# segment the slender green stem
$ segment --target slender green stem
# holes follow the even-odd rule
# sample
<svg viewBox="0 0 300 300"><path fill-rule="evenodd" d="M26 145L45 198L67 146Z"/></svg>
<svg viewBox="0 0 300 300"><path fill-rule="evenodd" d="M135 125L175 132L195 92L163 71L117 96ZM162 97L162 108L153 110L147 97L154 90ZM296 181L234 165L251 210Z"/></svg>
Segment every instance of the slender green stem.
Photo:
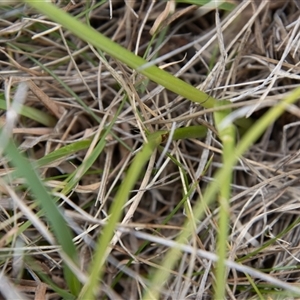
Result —
<svg viewBox="0 0 300 300"><path fill-rule="evenodd" d="M226 271L225 260L227 257L227 241L229 229L229 201L231 194L231 190L232 174L231 170L228 170L228 175L224 181L220 181L219 184L220 190L218 198L219 206L218 238L217 241L217 252L219 259L216 265L215 299L225 299ZM223 147L222 152L222 159L224 164L231 156L234 156L235 142L235 128L233 124L231 124L225 128L221 128L222 120L231 112L229 110L217 111L214 114L215 121ZM222 102L217 104L222 105Z"/></svg>

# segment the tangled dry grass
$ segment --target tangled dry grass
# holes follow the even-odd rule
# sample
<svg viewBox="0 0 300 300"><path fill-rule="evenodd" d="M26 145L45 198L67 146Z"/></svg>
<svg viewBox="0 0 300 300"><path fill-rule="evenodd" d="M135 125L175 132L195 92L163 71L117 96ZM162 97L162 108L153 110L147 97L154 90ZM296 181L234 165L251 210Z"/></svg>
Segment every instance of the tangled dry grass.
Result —
<svg viewBox="0 0 300 300"><path fill-rule="evenodd" d="M104 151L70 194L61 196L61 204L72 223L83 275L91 259L93 248L115 194L135 153L144 141L144 131L171 130L175 121L177 128L204 123L210 130L206 138L172 141L167 151L180 163L180 167L166 157L157 165L161 152L153 155L126 205L122 222L127 231L114 241L98 298L106 296L112 299L140 299L153 269L158 268L170 241L176 237L186 217L183 207L179 206L188 188L194 185L196 190L187 198L191 207L212 179L215 170L222 167L220 156L222 149L215 133L211 110L206 110L150 82L146 82L143 89L135 89L140 78L132 70L109 57L107 62L98 51L62 29L22 4L15 4L14 10L1 10L0 74L2 79L2 97L13 97L15 87L22 81L30 82L25 105L55 117L48 118L54 126L43 126L34 119L21 116L11 132L22 150L33 162L57 149L91 137L113 118L122 99L123 90L116 82L116 76L120 77L131 96L117 120ZM168 30L162 41L155 41L146 58L159 57L158 65L218 99L230 99L234 109L243 109L254 122L269 108L277 104L288 93L299 85L300 3L295 0L281 1L238 1L233 12L220 12L223 40L222 48L219 44L216 28L215 12L189 5L177 5L175 18L169 19ZM229 258L264 272L284 282L299 284L299 173L299 107L294 105L268 129L256 144L251 147L233 170L234 178L230 203L230 235L228 240ZM17 206L5 186L1 190L1 272L5 278L29 299L59 299L58 295L38 277L35 270L38 264L57 286L65 288L60 268L61 260L57 247L48 244L38 230L32 226L16 235L22 224L37 212L26 189L18 188L23 183L12 180L9 185L23 205L32 208L30 213ZM88 12L83 18L88 18L91 26L126 48L143 56L151 39L150 30L167 5L164 1L114 1L111 10L109 2ZM161 294L161 299L213 299L214 262L185 252ZM249 299L257 295L251 283L253 281L266 298L276 295L264 280L245 276L242 272L228 269L227 299ZM55 163L41 167L39 171L47 186L58 191L67 175L81 164L89 150L82 149ZM207 207L206 217L198 222L192 246L215 253L216 243L218 204ZM77 15L86 8L86 3L67 2L59 4L71 14ZM165 240L166 244L153 242L141 247L148 237L157 235ZM11 167L2 159L1 176L7 175ZM9 122L3 112L2 123ZM44 34L51 27L53 32ZM141 238L140 232L148 234ZM142 114L144 123L138 115Z"/></svg>

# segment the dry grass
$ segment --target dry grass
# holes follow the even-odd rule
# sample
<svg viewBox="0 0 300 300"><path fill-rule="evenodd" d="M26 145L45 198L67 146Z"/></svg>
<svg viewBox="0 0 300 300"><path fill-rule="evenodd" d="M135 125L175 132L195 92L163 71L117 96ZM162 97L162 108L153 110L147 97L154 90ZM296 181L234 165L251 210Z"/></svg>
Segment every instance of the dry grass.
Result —
<svg viewBox="0 0 300 300"><path fill-rule="evenodd" d="M26 106L45 112L49 122L55 122L51 127L24 116L15 123L3 114L1 120L3 124L12 122L11 133L23 152L32 160L37 160L59 148L92 137L114 116L122 99L123 88L131 94L108 137L105 150L69 195L60 195L60 202L76 236L75 241L80 254L82 277L91 259L92 251L115 194L135 154L145 139L144 131L171 130L175 121L176 127L204 124L210 129L205 139L185 139L171 142L167 150L177 163L164 156L161 161L161 151L154 153L126 205L121 228L127 228L125 233L115 236L98 299L140 299L154 268L158 268L170 241L177 236L186 217L183 205L179 206L190 187L196 187L187 200L190 207L212 179L214 171L221 167L221 146L217 138L212 118L212 112L179 97L150 82L141 87L138 83L140 78L127 67L108 57L107 63L96 50L62 29L55 28L22 4L15 4L15 10L0 9L0 33L3 40L0 50L0 73L2 80L1 99L13 97L17 83L30 79L25 101ZM158 65L218 99L230 99L233 107L255 120L269 107L276 105L287 93L297 87L299 80L299 15L300 3L295 0L285 1L240 1L232 13L221 12L224 51L219 51L214 11L206 11L185 5L177 7L178 18L170 21L169 27L162 40L153 44L149 57L157 55L163 58ZM299 260L299 148L299 107L295 105L288 108L286 113L268 129L256 144L252 146L233 171L234 177L230 202L230 235L228 240L229 258L264 272L282 281L296 285L300 283ZM36 213L36 208L22 183L13 179L1 185L1 272L7 286L13 283L16 288L12 293L22 292L30 299L60 299L58 295L39 279L36 271L39 266L58 287L66 288L60 267L61 261L57 246L51 245L36 227L32 226L18 234L20 226ZM165 8L165 2L159 1L151 6L148 1L115 1L110 12L109 2L92 10L86 15L93 27L131 51L143 56L152 37L149 32L155 21ZM213 299L214 263L187 251L183 255L161 293L161 299ZM262 279L245 277L245 273L229 269L226 289L228 299L249 299L259 294L253 287L257 287L264 298L281 296ZM38 169L46 184L57 193L68 174L77 169L92 148L83 149ZM198 222L191 246L214 253L216 248L218 204L208 207L205 218ZM86 9L86 3L71 4L66 2L64 8L74 15ZM11 168L6 159L1 159L1 177L7 175ZM32 39L33 35L52 27L54 32ZM155 236L164 238L141 247L147 239ZM32 58L51 71L53 76L30 58ZM30 18L21 22L18 13ZM182 47L193 41L197 41L187 49ZM15 190L15 200L7 190ZM40 218L41 228L48 225ZM124 83L121 89L116 79ZM24 210L17 203L24 203ZM70 89L63 88L61 81Z"/></svg>

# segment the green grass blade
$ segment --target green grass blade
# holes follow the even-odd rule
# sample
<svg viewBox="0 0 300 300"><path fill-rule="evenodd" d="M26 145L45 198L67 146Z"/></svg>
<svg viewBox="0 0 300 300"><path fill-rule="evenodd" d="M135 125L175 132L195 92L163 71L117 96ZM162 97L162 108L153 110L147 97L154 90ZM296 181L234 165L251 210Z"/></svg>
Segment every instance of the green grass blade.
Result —
<svg viewBox="0 0 300 300"><path fill-rule="evenodd" d="M72 240L72 235L70 230L61 213L50 196L47 191L33 167L27 159L20 153L18 149L12 141L10 141L5 149L5 153L15 167L16 168L16 172L20 177L25 179L37 203L44 211L59 244L61 245L62 249L70 258L75 264L78 264L77 250ZM70 290L74 295L78 295L81 289L81 285L76 276L67 265L64 265L64 275Z"/></svg>
<svg viewBox="0 0 300 300"><path fill-rule="evenodd" d="M203 138L205 137L207 133L207 129L205 126L199 125L193 125L191 126L185 127L176 129L172 137L172 140L190 139L197 138Z"/></svg>
<svg viewBox="0 0 300 300"><path fill-rule="evenodd" d="M66 158L75 153L82 150L87 149L90 144L91 144L91 140L81 140L83 141L78 141L71 144L65 146L52 152L41 158L34 163L37 168L44 167L51 164L64 158Z"/></svg>
<svg viewBox="0 0 300 300"><path fill-rule="evenodd" d="M135 157L115 197L109 213L110 217L98 241L93 261L91 265L89 280L83 288L80 298L83 299L95 299L94 294L94 290L99 283L103 272L103 268L107 257L107 251L110 242L115 230L117 222L119 221L123 211L123 207L140 174L143 167L148 161L150 157L161 142L162 140L162 132L157 132L149 136L148 143L145 144L141 150Z"/></svg>
<svg viewBox="0 0 300 300"><path fill-rule="evenodd" d="M103 35L94 29L82 23L52 4L45 1L33 2L30 0L25 0L23 1L60 24L83 40L91 44L102 51L107 53L116 59L124 63L130 67L136 70L140 68L148 62L132 53ZM217 100L207 94L197 89L189 84L165 71L155 66L152 66L145 69L141 69L140 73L141 73L153 81L171 91L201 105L206 108L213 108Z"/></svg>
<svg viewBox="0 0 300 300"><path fill-rule="evenodd" d="M37 109L23 105L20 111L20 115L23 116L24 116L41 124L48 127L54 127L57 122L57 120L53 116L46 113ZM4 99L0 99L0 109L4 110L8 110L7 109L6 101Z"/></svg>
<svg viewBox="0 0 300 300"><path fill-rule="evenodd" d="M194 5L202 6L214 1L208 0L176 0L176 3L195 4ZM228 2L224 0L223 1L219 1L214 5L218 6L219 9L224 10L230 11L234 9L236 5L232 3Z"/></svg>

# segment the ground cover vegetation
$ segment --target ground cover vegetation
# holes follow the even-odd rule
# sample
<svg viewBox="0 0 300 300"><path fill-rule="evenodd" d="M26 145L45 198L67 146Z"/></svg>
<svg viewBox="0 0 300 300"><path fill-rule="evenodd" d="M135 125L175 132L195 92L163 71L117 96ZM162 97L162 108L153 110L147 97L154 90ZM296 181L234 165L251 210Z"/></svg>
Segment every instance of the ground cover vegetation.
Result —
<svg viewBox="0 0 300 300"><path fill-rule="evenodd" d="M300 297L299 248L299 115L299 56L300 34L299 1L218 1L190 0L158 1L35 1L0 1L0 105L1 111L0 150L1 154L0 199L0 294L4 299L296 299Z"/></svg>

